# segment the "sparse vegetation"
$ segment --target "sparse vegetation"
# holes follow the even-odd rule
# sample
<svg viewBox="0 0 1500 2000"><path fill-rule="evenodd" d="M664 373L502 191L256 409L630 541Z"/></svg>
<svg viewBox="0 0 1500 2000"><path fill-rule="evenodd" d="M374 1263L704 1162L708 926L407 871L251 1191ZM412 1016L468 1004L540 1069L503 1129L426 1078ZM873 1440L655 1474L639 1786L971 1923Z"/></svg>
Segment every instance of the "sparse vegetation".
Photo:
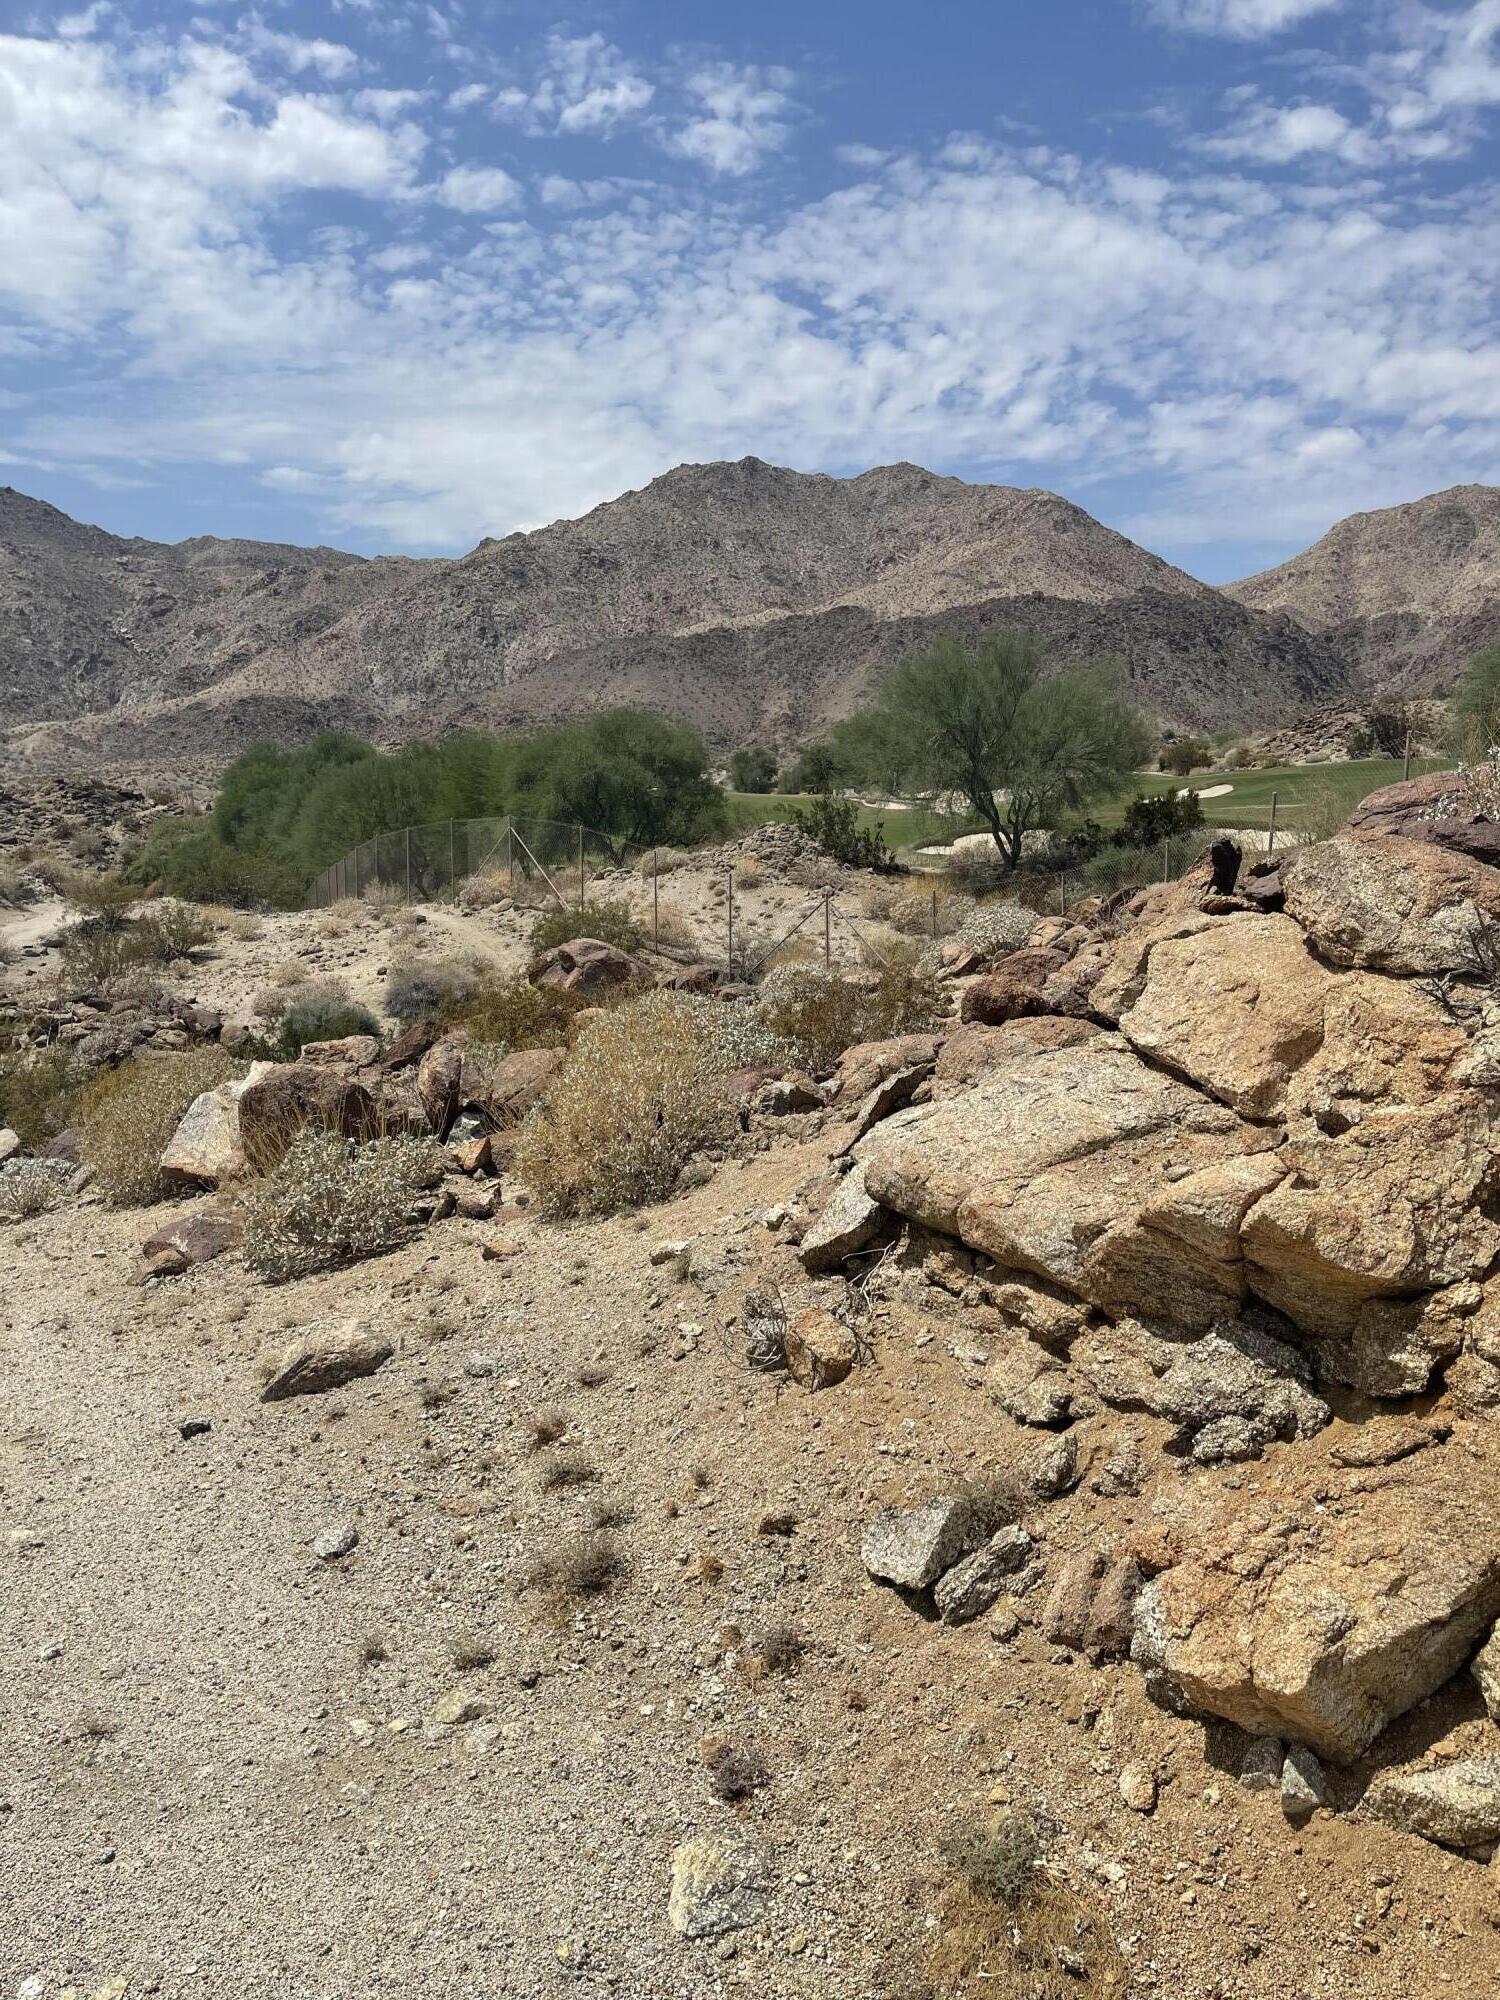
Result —
<svg viewBox="0 0 1500 2000"><path fill-rule="evenodd" d="M442 1152L428 1141L411 1138L379 1138L360 1145L323 1131L305 1130L293 1140L271 1171L243 1199L245 1264L265 1277L279 1280L374 1255L396 1246L408 1232L410 1207L417 1194L442 1176Z"/></svg>
<svg viewBox="0 0 1500 2000"><path fill-rule="evenodd" d="M33 1151L67 1127L78 1090L72 1061L66 1048L57 1044L35 1049L14 1050L0 1058L0 1125L14 1129L27 1151Z"/></svg>
<svg viewBox="0 0 1500 2000"><path fill-rule="evenodd" d="M567 1420L561 1412L553 1410L540 1413L531 1418L528 1428L527 1448L534 1452L556 1443L567 1433Z"/></svg>
<svg viewBox="0 0 1500 2000"><path fill-rule="evenodd" d="M380 1035L379 1023L367 1008L352 1001L341 981L330 980L306 980L263 996L256 1007L275 1024L269 1052L276 1060L295 1061L307 1044L346 1038L355 1035Z"/></svg>
<svg viewBox="0 0 1500 2000"><path fill-rule="evenodd" d="M808 1649L807 1637L794 1625L787 1621L779 1621L766 1628L754 1646L753 1657L764 1672L787 1676L796 1672Z"/></svg>
<svg viewBox="0 0 1500 2000"><path fill-rule="evenodd" d="M624 1554L615 1536L607 1530L593 1529L566 1539L536 1562L529 1577L532 1587L544 1591L559 1609L601 1595L616 1586L624 1577L627 1567Z"/></svg>
<svg viewBox="0 0 1500 2000"><path fill-rule="evenodd" d="M585 1026L541 1104L521 1129L515 1167L546 1214L607 1213L666 1195L692 1153L728 1134L734 1115L721 1081L737 1064L713 1031L712 1018L728 1010L684 995L658 992L626 1003Z"/></svg>
<svg viewBox="0 0 1500 2000"><path fill-rule="evenodd" d="M1022 1902L1034 1884L1041 1857L1040 1840L1034 1819L1023 1811L1013 1811L987 1825L968 1821L947 1836L940 1847L942 1861L975 1896L1013 1909Z"/></svg>
<svg viewBox="0 0 1500 2000"><path fill-rule="evenodd" d="M585 1453L575 1451L558 1453L541 1463L538 1478L543 1491L574 1491L597 1480L599 1476L597 1468Z"/></svg>
<svg viewBox="0 0 1500 2000"><path fill-rule="evenodd" d="M533 986L524 976L481 980L467 997L443 1010L444 1025L460 1025L467 1029L472 1043L486 1045L503 1055L511 1050L566 1046L572 1023L583 1003L575 996L553 988Z"/></svg>
<svg viewBox="0 0 1500 2000"><path fill-rule="evenodd" d="M84 1164L91 1170L94 1186L111 1206L146 1205L164 1194L159 1161L182 1116L199 1095L245 1073L246 1064L214 1046L184 1052L138 1054L116 1069L99 1073L80 1094L77 1110Z"/></svg>
<svg viewBox="0 0 1500 2000"><path fill-rule="evenodd" d="M452 960L412 959L396 965L387 978L384 994L385 1010L404 1026L425 1019L434 1019L460 1009L476 992L478 981L473 969Z"/></svg>
<svg viewBox="0 0 1500 2000"><path fill-rule="evenodd" d="M707 1761L711 1788L715 1796L725 1803L735 1804L743 1802L770 1783L770 1772L760 1752L752 1745L737 1747L725 1742L716 1746Z"/></svg>
<svg viewBox="0 0 1500 2000"><path fill-rule="evenodd" d="M537 957L559 945L580 937L595 938L629 954L638 951L644 941L640 920L630 905L621 900L596 900L579 909L554 905L537 918L530 932L530 947Z"/></svg>
<svg viewBox="0 0 1500 2000"><path fill-rule="evenodd" d="M756 1017L777 1037L792 1045L801 1061L816 1071L831 1068L846 1048L931 1026L943 1016L945 1001L934 975L908 950L871 973L852 976L830 973L820 967L792 965L779 968L764 982L755 1006Z"/></svg>
<svg viewBox="0 0 1500 2000"><path fill-rule="evenodd" d="M13 1221L27 1220L53 1209L67 1194L73 1170L64 1163L37 1159L20 1159L0 1165L0 1220Z"/></svg>
<svg viewBox="0 0 1500 2000"><path fill-rule="evenodd" d="M853 800L828 793L813 798L806 807L793 811L790 817L831 860L848 867L884 871L895 867L894 859L883 837L883 822L868 828L859 824L859 809Z"/></svg>

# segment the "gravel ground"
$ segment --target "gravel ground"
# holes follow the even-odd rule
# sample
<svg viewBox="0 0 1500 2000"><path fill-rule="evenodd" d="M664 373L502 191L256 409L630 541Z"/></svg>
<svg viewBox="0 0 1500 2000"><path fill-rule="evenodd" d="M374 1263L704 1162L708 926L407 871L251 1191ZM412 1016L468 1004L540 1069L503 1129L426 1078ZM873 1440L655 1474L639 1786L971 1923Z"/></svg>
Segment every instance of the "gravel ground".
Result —
<svg viewBox="0 0 1500 2000"><path fill-rule="evenodd" d="M747 1370L727 1330L743 1288L765 1269L792 1285L795 1260L762 1218L774 1204L817 1199L828 1141L780 1142L641 1220L556 1228L509 1211L494 1225L451 1221L357 1270L268 1288L231 1258L141 1290L129 1281L148 1218L83 1205L0 1233L0 1996L159 1994L189 2000L620 1996L620 2000L912 2000L943 1830L1008 1798L1037 1804L1056 1827L1055 1862L1118 1939L1138 1991L1202 2000L1498 1993L1492 1872L1376 1826L1324 1816L1294 1833L1270 1796L1242 1793L1215 1732L1153 1710L1128 1665L1097 1672L1050 1650L1030 1624L1004 1646L980 1623L948 1630L868 1582L857 1554L871 1509L1010 1463L1032 1440L995 1409L958 1305L909 1273L876 1314L872 1362L819 1396ZM773 1888L764 1920L719 1941L678 1938L665 1917L672 1850L700 1833L749 1835L769 1847ZM296 1332L355 1318L398 1342L381 1373L331 1394L261 1405L256 1364ZM613 1594L561 1615L528 1580L537 1562L574 1541L601 1500L629 1511L617 1534L629 1571ZM738 1806L714 1797L700 1745L718 1733L762 1756L771 1782ZM575 1491L546 1489L530 1426L555 1409L599 1476ZM1051 1556L1097 1533L1104 1505L1082 1492L1038 1523ZM1138 1507L1147 1516L1192 1477L1274 1482L1276 1459L1247 1472L1194 1476L1164 1460ZM794 1673L758 1671L749 1656L782 1623L808 1641ZM1118 1776L1129 1760L1158 1773L1161 1801L1148 1818L1122 1804ZM1460 1695L1421 1714L1424 1736L1477 1728ZM691 1241L691 1276L649 1261L661 1239ZM310 1543L353 1520L353 1553L322 1562ZM454 1692L474 1698L475 1719L447 1727L432 1714ZM792 1533L761 1532L768 1514L791 1515ZM494 1657L459 1671L454 1647Z"/></svg>

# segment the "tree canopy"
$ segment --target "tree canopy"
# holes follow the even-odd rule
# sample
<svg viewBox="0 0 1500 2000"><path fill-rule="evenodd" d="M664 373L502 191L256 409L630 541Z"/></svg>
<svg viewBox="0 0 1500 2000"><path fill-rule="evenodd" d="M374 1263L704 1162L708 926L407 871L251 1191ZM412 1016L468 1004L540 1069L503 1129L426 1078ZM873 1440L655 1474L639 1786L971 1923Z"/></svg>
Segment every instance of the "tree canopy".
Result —
<svg viewBox="0 0 1500 2000"><path fill-rule="evenodd" d="M1459 681L1449 705L1449 731L1452 750L1467 761L1478 761L1500 742L1500 646L1493 646L1480 652L1469 663Z"/></svg>
<svg viewBox="0 0 1500 2000"><path fill-rule="evenodd" d="M1007 870L1017 867L1027 833L1057 826L1062 818L1118 786L1147 756L1152 738L1145 716L1124 696L1120 669L1108 663L1050 672L1041 644L1029 634L1000 630L970 644L947 636L899 665L880 684L873 705L837 729L833 750L841 763L866 781L903 795L957 794L989 829Z"/></svg>

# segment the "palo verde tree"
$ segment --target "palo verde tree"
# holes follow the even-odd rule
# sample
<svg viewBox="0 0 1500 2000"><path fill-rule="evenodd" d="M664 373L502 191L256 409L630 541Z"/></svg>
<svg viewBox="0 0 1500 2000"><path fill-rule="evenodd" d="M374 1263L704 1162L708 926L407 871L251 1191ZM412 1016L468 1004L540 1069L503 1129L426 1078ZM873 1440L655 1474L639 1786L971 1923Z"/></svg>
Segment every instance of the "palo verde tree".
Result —
<svg viewBox="0 0 1500 2000"><path fill-rule="evenodd" d="M725 797L709 776L709 757L700 736L687 725L644 711L617 708L577 722L539 731L514 745L510 767L511 811L555 822L579 823L607 837L620 854L627 846L690 845L724 827Z"/></svg>
<svg viewBox="0 0 1500 2000"><path fill-rule="evenodd" d="M1116 788L1148 753L1152 735L1144 716L1123 696L1118 669L1107 665L1050 672L1041 644L1030 634L998 630L971 644L948 636L900 664L880 684L873 707L839 727L836 743L843 760L868 780L905 795L958 794L989 830L1007 871L1017 867L1028 832L1056 828L1063 817Z"/></svg>
<svg viewBox="0 0 1500 2000"><path fill-rule="evenodd" d="M1467 762L1478 762L1500 742L1500 645L1482 650L1470 661L1459 681L1449 705L1449 744L1454 753Z"/></svg>

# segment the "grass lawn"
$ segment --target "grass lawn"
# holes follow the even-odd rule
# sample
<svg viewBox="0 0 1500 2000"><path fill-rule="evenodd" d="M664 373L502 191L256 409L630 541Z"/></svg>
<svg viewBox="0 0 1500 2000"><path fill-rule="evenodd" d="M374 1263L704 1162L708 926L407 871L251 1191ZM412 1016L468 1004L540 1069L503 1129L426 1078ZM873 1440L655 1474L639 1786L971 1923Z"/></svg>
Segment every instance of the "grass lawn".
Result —
<svg viewBox="0 0 1500 2000"><path fill-rule="evenodd" d="M1290 833L1307 828L1324 837L1371 792L1401 780L1403 763L1398 759L1374 759L1340 763L1195 773L1188 780L1164 773L1141 773L1116 796L1096 803L1087 815L1107 830L1120 824L1131 797L1175 791L1189 784L1201 790L1227 786L1232 788L1216 797L1201 799L1204 821L1215 826L1261 828L1268 826L1272 796L1276 797L1278 827ZM883 824L885 840L896 851L947 843L959 835L984 830L973 817L954 819L923 808L861 807L857 815L861 829ZM810 802L805 795L728 794L731 831L790 816L793 810ZM1412 759L1413 776L1451 767L1447 760L1429 757Z"/></svg>

